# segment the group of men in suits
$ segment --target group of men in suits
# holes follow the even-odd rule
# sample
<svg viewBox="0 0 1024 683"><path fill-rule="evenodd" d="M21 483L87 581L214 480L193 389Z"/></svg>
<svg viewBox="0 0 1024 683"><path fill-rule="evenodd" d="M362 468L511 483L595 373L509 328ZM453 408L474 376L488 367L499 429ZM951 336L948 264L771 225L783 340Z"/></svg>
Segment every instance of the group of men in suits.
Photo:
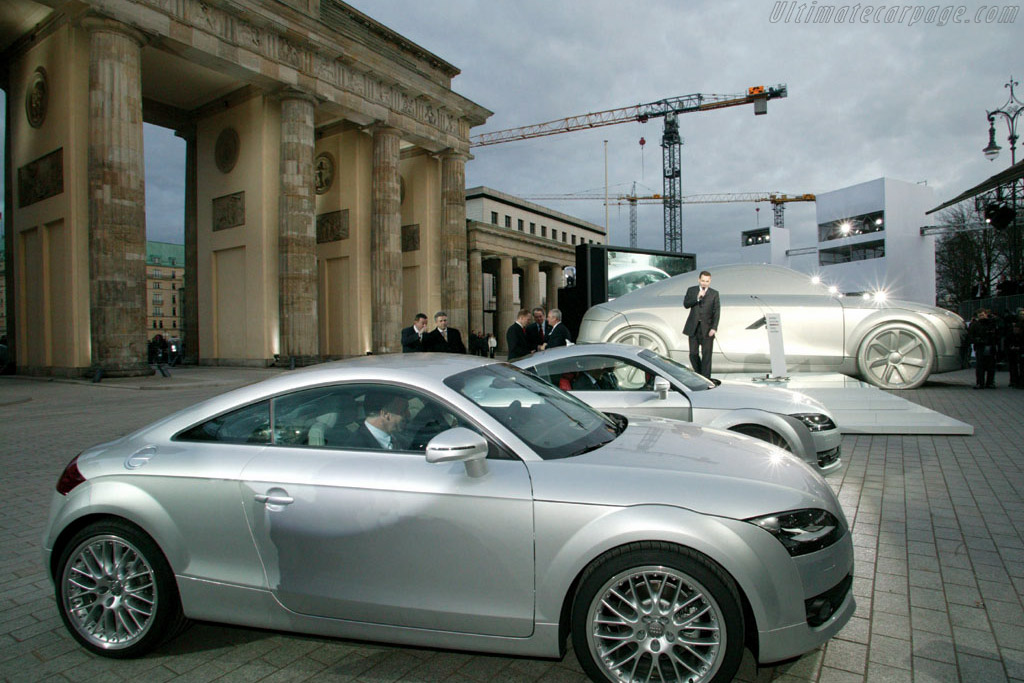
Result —
<svg viewBox="0 0 1024 683"><path fill-rule="evenodd" d="M530 311L524 308L517 313L516 320L507 330L506 337L509 361L513 361L544 349L572 344L571 333L563 322L560 309L554 308L546 313L543 308L537 307ZM532 316L534 322L529 322Z"/></svg>
<svg viewBox="0 0 1024 683"><path fill-rule="evenodd" d="M429 352L466 353L466 348L458 329L448 326L448 317L446 311L439 311L434 315L435 329L427 332L427 316L423 313L417 313L412 326L402 329L402 348L404 353L425 351Z"/></svg>

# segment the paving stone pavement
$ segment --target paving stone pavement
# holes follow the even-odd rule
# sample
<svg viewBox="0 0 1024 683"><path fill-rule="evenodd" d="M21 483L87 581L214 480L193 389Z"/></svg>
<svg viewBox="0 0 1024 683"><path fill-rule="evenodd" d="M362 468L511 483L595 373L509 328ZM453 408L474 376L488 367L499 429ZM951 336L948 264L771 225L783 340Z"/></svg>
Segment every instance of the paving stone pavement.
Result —
<svg viewBox="0 0 1024 683"><path fill-rule="evenodd" d="M900 395L976 426L975 436L887 436L849 435L843 438L843 468L829 477L852 526L856 556L855 583L858 611L847 627L827 645L791 663L758 669L747 653L738 681L889 681L986 683L1024 679L1024 391L1007 389L1007 373L997 373L998 390L972 391L972 371L939 375L922 388ZM562 661L522 659L334 640L199 623L156 653L139 660L121 661L92 657L79 648L62 627L38 550L53 487L66 462L84 447L113 438L206 397L273 374L276 370L183 368L170 379L110 380L97 384L0 376L0 479L10 498L0 509L0 679L7 681L67 680L72 681L447 681L586 681L571 653Z"/></svg>

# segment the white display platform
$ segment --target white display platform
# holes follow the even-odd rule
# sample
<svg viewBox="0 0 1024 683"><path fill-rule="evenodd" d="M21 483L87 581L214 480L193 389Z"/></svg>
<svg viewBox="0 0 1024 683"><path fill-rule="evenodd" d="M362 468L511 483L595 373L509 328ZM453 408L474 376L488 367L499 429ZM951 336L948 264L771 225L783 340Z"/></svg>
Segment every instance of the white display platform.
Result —
<svg viewBox="0 0 1024 683"><path fill-rule="evenodd" d="M804 393L820 401L833 413L843 434L917 434L974 435L973 426L924 407L856 379L837 373L794 373L785 381L754 381L764 378L764 374L737 373L720 375L716 374L716 379L751 382L759 385L790 389Z"/></svg>

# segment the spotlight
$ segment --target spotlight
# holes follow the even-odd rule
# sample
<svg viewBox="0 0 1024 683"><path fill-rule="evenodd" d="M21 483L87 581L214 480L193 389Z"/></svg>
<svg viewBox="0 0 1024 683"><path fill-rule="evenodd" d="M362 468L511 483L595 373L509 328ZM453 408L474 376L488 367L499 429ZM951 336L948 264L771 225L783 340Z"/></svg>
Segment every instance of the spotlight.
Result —
<svg viewBox="0 0 1024 683"><path fill-rule="evenodd" d="M883 290L879 290L873 293L873 298L876 303L885 303L887 299L887 293Z"/></svg>
<svg viewBox="0 0 1024 683"><path fill-rule="evenodd" d="M848 235L852 229L852 224L848 221L844 221L839 225L840 232L844 235Z"/></svg>
<svg viewBox="0 0 1024 683"><path fill-rule="evenodd" d="M812 276L811 280L812 284L817 285L821 283L821 280L819 276L815 275L816 276Z"/></svg>
<svg viewBox="0 0 1024 683"><path fill-rule="evenodd" d="M839 294L838 289L838 287L834 285L828 287L828 290L830 294L834 295Z"/></svg>

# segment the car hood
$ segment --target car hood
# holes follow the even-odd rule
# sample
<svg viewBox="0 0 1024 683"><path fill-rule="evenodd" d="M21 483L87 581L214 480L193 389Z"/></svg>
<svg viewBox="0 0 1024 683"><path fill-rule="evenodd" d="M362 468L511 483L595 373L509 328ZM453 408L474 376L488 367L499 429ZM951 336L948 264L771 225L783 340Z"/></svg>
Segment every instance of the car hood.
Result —
<svg viewBox="0 0 1024 683"><path fill-rule="evenodd" d="M688 396L694 408L715 409L731 409L748 408L788 415L803 413L821 413L833 417L823 404L807 395L796 391L754 384L748 382L728 381L713 389L690 392Z"/></svg>
<svg viewBox="0 0 1024 683"><path fill-rule="evenodd" d="M797 457L756 439L676 421L651 418L631 418L628 427L618 438L600 449L574 457L528 463L537 500L619 506L658 504L680 507L706 514L742 519L783 511L806 508L823 508L842 518L841 508L833 492L822 477Z"/></svg>

